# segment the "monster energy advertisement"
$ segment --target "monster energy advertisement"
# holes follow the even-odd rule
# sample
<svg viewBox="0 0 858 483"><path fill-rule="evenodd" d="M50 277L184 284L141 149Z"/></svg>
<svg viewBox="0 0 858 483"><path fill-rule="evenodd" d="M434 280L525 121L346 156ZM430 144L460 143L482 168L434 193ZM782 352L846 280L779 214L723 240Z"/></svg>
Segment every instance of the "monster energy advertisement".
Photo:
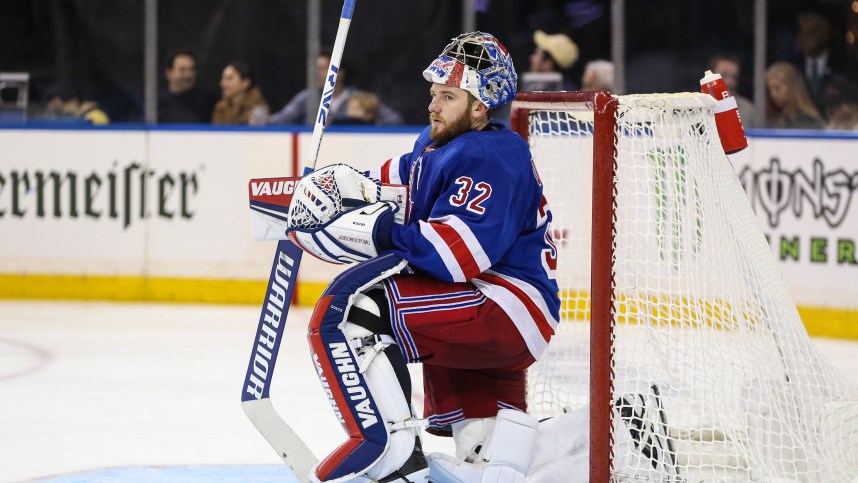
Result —
<svg viewBox="0 0 858 483"><path fill-rule="evenodd" d="M731 158L740 181L760 222L775 257L796 298L801 298L802 287L827 293L834 293L858 286L858 254L856 250L858 235L858 139L814 139L761 138L753 140L752 146L744 152ZM846 305L858 307L853 293Z"/></svg>

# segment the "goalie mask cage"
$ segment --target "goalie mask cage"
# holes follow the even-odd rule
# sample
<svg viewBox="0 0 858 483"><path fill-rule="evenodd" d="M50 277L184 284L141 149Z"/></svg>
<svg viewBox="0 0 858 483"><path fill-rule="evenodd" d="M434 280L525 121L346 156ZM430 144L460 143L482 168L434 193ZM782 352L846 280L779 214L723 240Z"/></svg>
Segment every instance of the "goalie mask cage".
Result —
<svg viewBox="0 0 858 483"><path fill-rule="evenodd" d="M541 417L590 408L590 481L739 482L858 482L858 393L816 350L803 325L736 174L721 147L714 122L712 97L696 93L613 96L606 93L522 92L512 106L512 128L528 139L553 217L551 228L557 252L556 276L562 301L561 323L545 354L528 374L528 400L531 414Z"/></svg>

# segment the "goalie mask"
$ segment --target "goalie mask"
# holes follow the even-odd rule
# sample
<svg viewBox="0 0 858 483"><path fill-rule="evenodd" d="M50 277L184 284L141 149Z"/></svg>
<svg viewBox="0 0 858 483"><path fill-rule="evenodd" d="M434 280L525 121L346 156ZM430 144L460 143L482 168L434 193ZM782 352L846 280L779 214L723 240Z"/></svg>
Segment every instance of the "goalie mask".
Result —
<svg viewBox="0 0 858 483"><path fill-rule="evenodd" d="M491 34L480 32L473 32L457 36L430 65L424 70L423 75L427 81L448 85L466 90L491 109L512 101L517 88L517 77L510 54L504 46Z"/></svg>

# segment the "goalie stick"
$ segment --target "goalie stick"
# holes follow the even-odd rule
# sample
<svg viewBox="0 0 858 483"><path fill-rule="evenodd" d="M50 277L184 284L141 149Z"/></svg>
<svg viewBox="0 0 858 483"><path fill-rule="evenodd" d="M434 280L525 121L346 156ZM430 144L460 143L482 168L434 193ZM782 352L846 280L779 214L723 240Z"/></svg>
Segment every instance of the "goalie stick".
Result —
<svg viewBox="0 0 858 483"><path fill-rule="evenodd" d="M259 319L254 343L242 389L242 408L249 419L302 483L308 482L311 467L319 461L304 442L276 411L271 401L269 392L277 357L303 251L288 240L280 240L278 244L270 274L268 286ZM316 164L345 43L356 0L345 0L343 6L337 33L315 123L309 152L303 174L312 172Z"/></svg>

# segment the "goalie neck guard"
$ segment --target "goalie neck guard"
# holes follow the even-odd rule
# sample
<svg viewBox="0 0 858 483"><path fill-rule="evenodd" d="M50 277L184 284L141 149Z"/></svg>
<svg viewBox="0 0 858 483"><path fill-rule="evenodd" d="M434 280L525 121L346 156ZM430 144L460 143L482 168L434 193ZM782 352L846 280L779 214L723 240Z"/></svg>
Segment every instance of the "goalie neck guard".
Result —
<svg viewBox="0 0 858 483"><path fill-rule="evenodd" d="M457 36L424 71L423 76L428 81L461 88L469 92L488 107L492 109L512 101L517 89L517 77L510 54L504 46L491 34L480 32L473 32Z"/></svg>

